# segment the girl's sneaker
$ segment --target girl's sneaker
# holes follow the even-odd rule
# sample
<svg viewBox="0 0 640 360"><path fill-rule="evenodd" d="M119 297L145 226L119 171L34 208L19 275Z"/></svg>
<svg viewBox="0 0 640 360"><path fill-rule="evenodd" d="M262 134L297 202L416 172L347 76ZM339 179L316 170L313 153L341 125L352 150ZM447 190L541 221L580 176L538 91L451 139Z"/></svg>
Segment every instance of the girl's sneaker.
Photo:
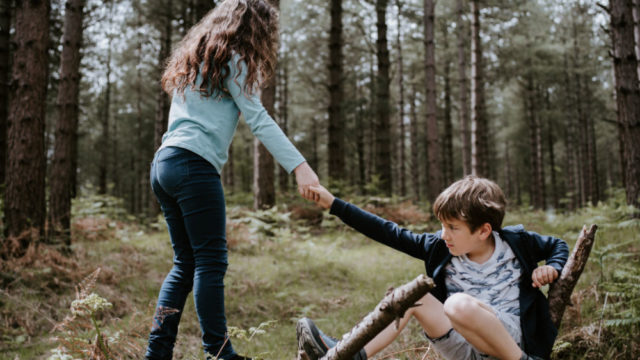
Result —
<svg viewBox="0 0 640 360"><path fill-rule="evenodd" d="M323 357L327 353L329 349L333 347L337 344L338 340L323 333L310 318L303 318L298 321L296 330L297 332L298 348L304 351L309 356L310 360L317 360ZM355 360L366 360L367 358L366 353L363 348L352 358Z"/></svg>

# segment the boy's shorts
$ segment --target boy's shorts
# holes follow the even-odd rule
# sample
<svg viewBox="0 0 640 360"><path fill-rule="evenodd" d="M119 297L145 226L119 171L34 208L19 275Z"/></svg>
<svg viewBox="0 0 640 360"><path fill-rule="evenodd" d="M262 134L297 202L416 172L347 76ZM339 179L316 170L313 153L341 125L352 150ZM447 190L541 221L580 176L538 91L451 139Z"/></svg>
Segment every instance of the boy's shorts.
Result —
<svg viewBox="0 0 640 360"><path fill-rule="evenodd" d="M439 354L446 359L451 360L472 360L497 359L481 352L475 348L460 334L452 328L447 334L435 339L430 338L425 332L425 335ZM522 348L521 339L521 329L515 329L509 322L505 320L505 316L501 313L496 311L496 315L516 343Z"/></svg>

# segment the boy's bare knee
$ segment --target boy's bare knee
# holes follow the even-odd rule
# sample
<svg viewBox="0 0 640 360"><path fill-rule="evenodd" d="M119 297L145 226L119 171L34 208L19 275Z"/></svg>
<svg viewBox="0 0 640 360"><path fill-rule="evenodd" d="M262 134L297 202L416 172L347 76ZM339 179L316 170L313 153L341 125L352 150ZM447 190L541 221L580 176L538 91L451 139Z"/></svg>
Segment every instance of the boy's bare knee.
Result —
<svg viewBox="0 0 640 360"><path fill-rule="evenodd" d="M454 322L458 322L470 317L477 313L480 308L476 300L472 297L466 294L460 293L456 293L447 299L444 304L444 310L445 314L450 320Z"/></svg>

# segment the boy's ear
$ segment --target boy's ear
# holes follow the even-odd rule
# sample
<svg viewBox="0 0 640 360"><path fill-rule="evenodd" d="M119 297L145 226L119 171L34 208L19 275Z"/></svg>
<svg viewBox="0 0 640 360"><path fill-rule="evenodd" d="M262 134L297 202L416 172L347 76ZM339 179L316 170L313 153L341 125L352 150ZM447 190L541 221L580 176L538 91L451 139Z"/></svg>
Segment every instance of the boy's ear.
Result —
<svg viewBox="0 0 640 360"><path fill-rule="evenodd" d="M489 237L492 233L492 227L490 223L486 222L479 227L480 234L479 234L482 240L484 240Z"/></svg>

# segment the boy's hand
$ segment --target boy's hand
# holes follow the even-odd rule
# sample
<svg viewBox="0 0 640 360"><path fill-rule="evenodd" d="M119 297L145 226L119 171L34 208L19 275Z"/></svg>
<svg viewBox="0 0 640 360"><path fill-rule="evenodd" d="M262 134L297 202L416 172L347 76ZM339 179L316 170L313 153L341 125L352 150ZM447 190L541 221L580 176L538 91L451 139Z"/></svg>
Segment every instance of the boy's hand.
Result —
<svg viewBox="0 0 640 360"><path fill-rule="evenodd" d="M330 208L335 198L328 190L321 185L316 186L310 186L310 191L314 194L313 199L317 204L326 209Z"/></svg>
<svg viewBox="0 0 640 360"><path fill-rule="evenodd" d="M558 273L556 269L551 266L547 265L542 266L538 267L533 271L532 278L533 281L532 286L536 288L539 288L545 285L553 282L558 277Z"/></svg>

